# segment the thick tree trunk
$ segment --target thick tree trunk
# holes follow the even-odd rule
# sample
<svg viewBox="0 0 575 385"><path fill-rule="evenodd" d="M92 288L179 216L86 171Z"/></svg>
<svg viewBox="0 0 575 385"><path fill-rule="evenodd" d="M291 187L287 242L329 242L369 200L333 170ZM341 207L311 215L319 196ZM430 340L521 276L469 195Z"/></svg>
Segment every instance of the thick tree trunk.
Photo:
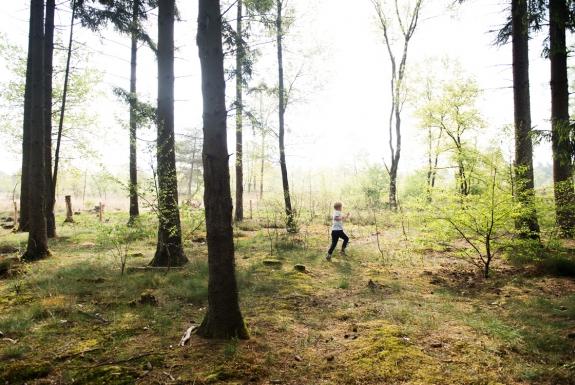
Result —
<svg viewBox="0 0 575 385"><path fill-rule="evenodd" d="M249 338L240 309L235 271L232 219L232 204L230 187L229 162L227 147L225 89L221 27L220 0L199 0L199 8L197 41L202 71L203 123L204 142L203 149L204 181L204 196L208 251L209 276L208 293L208 311L196 334L208 338Z"/></svg>
<svg viewBox="0 0 575 385"><path fill-rule="evenodd" d="M65 197L66 211L66 217L64 222L67 223L74 223L72 206L71 200L71 196L70 195L66 195Z"/></svg>
<svg viewBox="0 0 575 385"><path fill-rule="evenodd" d="M136 31L138 20L139 0L134 0L133 7L132 22L131 45L131 56L130 87L130 98L129 147L129 172L130 176L129 191L130 198L129 217L130 215L129 224L133 223L139 215L137 169L137 121L135 107L137 98L136 94L137 90L136 86L137 82L137 43L138 43Z"/></svg>
<svg viewBox="0 0 575 385"><path fill-rule="evenodd" d="M528 9L527 0L512 0L512 30L513 64L514 115L515 131L515 166L516 196L525 211L516 221L516 227L520 232L521 236L535 239L539 239L539 226L534 205L533 145L532 146L531 130L530 95L528 46L529 32Z"/></svg>
<svg viewBox="0 0 575 385"><path fill-rule="evenodd" d="M284 139L285 133L285 92L283 66L283 50L282 41L283 37L282 16L282 0L276 0L277 5L276 24L277 55L278 63L278 78L279 86L278 90L279 134L278 132L279 140L280 165L286 216L286 227L289 233L297 231L296 226L293 209L292 209L285 153L285 143Z"/></svg>
<svg viewBox="0 0 575 385"><path fill-rule="evenodd" d="M44 0L31 0L30 15L31 63L30 67L31 71L30 122L30 146L29 181L30 185L29 196L29 233L27 249L22 258L29 261L41 259L49 256L45 209L46 190L44 123L44 99L45 95L44 88L43 62L44 40Z"/></svg>
<svg viewBox="0 0 575 385"><path fill-rule="evenodd" d="M242 63L244 59L242 22L242 0L238 0L237 5L237 16L236 69L236 162L235 166L236 176L236 182L235 221L243 221L243 143L242 139L243 111L243 68Z"/></svg>
<svg viewBox="0 0 575 385"><path fill-rule="evenodd" d="M554 189L556 213L556 220L563 236L569 238L573 237L575 229L575 217L574 210L575 200L573 182L572 156L569 135L569 98L567 68L566 30L566 22L568 11L566 0L549 0L549 6L550 18L549 22L550 32L550 50L549 54L551 66L551 110L552 132L553 167Z"/></svg>
<svg viewBox="0 0 575 385"><path fill-rule="evenodd" d="M44 122L45 126L44 130L45 150L46 199L46 210L47 232L48 239L56 237L56 228L54 208L55 208L55 191L52 178L52 89L53 61L54 27L55 5L55 0L46 0L46 8L44 46L44 67L45 89L45 100L44 98L45 109Z"/></svg>
<svg viewBox="0 0 575 385"><path fill-rule="evenodd" d="M160 0L158 11L158 90L157 125L157 161L159 194L158 199L159 224L156 254L149 265L161 267L183 266L188 260L183 251L178 200L177 180L175 154L174 121L174 32L175 0Z"/></svg>
<svg viewBox="0 0 575 385"><path fill-rule="evenodd" d="M70 74L70 66L72 51L73 37L74 23L76 8L76 1L72 0L72 12L70 26L70 30L68 46L66 66L65 71L60 114L54 159L54 167L52 181L52 196L56 197L57 176L58 178L59 165L61 142L66 106L68 86Z"/></svg>

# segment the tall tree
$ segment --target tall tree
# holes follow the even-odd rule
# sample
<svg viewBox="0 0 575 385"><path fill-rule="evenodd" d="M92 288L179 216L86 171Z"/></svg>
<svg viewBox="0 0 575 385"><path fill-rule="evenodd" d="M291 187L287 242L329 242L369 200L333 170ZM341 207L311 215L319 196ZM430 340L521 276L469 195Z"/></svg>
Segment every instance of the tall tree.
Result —
<svg viewBox="0 0 575 385"><path fill-rule="evenodd" d="M227 145L227 139L224 71L222 41L222 29L219 0L200 0L199 5L197 41L202 74L203 116L204 143L203 148L204 184L204 197L208 251L209 278L208 289L208 310L197 334L207 338L249 338L240 309L235 271L232 219L232 206Z"/></svg>
<svg viewBox="0 0 575 385"><path fill-rule="evenodd" d="M44 63L45 95L44 103L45 107L44 127L45 154L46 192L46 210L47 232L48 239L56 237L56 227L54 211L55 201L55 190L53 186L52 167L52 94L53 88L52 84L53 68L54 34L55 0L46 0L44 35Z"/></svg>
<svg viewBox="0 0 575 385"><path fill-rule="evenodd" d="M522 236L539 239L539 226L534 205L533 145L531 135L532 130L531 123L530 100L529 65L529 50L528 46L529 32L528 0L512 0L512 40L513 74L514 112L515 142L515 165L516 195L523 208L522 212L516 222L516 226Z"/></svg>
<svg viewBox="0 0 575 385"><path fill-rule="evenodd" d="M54 164L52 180L51 191L53 197L55 198L59 167L61 143L63 132L67 98L70 76L70 68L71 62L74 31L74 21L76 10L76 0L72 0L71 4L72 12L70 24L70 28L68 45L64 78L64 83L62 92L62 96L58 128L54 158Z"/></svg>
<svg viewBox="0 0 575 385"><path fill-rule="evenodd" d="M236 51L236 139L236 162L235 166L236 176L236 189L235 212L234 217L236 221L243 221L243 145L242 136L243 114L243 65L244 47L242 41L242 30L243 4L242 0L237 0L237 9L236 32L237 36Z"/></svg>
<svg viewBox="0 0 575 385"><path fill-rule="evenodd" d="M283 46L282 42L284 33L283 28L283 19L282 15L283 9L283 0L276 0L276 18L275 22L276 30L277 55L278 69L278 103L279 125L278 135L279 141L280 163L286 218L286 227L289 232L296 232L295 214L291 204L291 200L285 152L285 127L286 93L284 83L283 50Z"/></svg>
<svg viewBox="0 0 575 385"><path fill-rule="evenodd" d="M29 234L26 252L21 257L25 260L36 260L41 259L49 255L48 246L46 217L45 213L46 183L45 161L44 110L45 85L43 56L44 50L44 0L31 0L30 7L30 42L29 46L31 50L29 56L30 82L30 115L29 180L22 183L30 183L29 196Z"/></svg>
<svg viewBox="0 0 575 385"><path fill-rule="evenodd" d="M175 0L160 0L158 10L158 49L157 53L158 67L157 134L157 165L158 191L158 208L159 224L156 254L149 265L156 266L180 266L185 264L188 260L184 254L181 233L175 153L174 120L174 34Z"/></svg>
<svg viewBox="0 0 575 385"><path fill-rule="evenodd" d="M129 156L129 173L130 177L129 192L130 197L129 212L129 223L132 223L139 215L137 169L137 129L136 108L137 66L137 55L139 12L140 5L138 0L133 0L131 40L130 84L130 97L129 101L130 105L129 140L130 155Z"/></svg>
<svg viewBox="0 0 575 385"><path fill-rule="evenodd" d="M573 183L573 169L570 139L569 108L569 98L567 66L566 29L567 25L568 9L566 0L549 0L549 54L551 69L551 110L553 165L553 171L556 219L558 225L563 236L571 238L574 234L575 228L575 214L574 216L575 195Z"/></svg>
<svg viewBox="0 0 575 385"><path fill-rule="evenodd" d="M386 47L391 65L391 80L390 87L392 102L389 118L389 145L391 160L391 165L386 167L390 177L389 198L390 209L397 210L397 175L401 152L401 114L405 98L401 95L405 87L404 81L406 72L407 57L409 45L418 24L420 12L424 0L414 0L413 6L408 8L404 15L398 3L399 0L393 0L393 10L389 10L382 4L381 0L371 0L376 12L380 27L383 33ZM392 12L395 16L403 42L400 56L397 56L393 49L394 44L391 35L392 22L390 15ZM395 136L395 144L393 139ZM397 61L399 57L399 64Z"/></svg>

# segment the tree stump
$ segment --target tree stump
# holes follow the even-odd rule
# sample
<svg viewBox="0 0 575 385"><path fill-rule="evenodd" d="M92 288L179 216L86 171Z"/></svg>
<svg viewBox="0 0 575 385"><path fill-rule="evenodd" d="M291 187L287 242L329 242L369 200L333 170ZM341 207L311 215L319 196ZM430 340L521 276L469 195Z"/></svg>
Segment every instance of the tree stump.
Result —
<svg viewBox="0 0 575 385"><path fill-rule="evenodd" d="M64 222L67 223L74 223L73 214L71 202L71 197L70 195L66 195L65 197L66 209L66 218Z"/></svg>

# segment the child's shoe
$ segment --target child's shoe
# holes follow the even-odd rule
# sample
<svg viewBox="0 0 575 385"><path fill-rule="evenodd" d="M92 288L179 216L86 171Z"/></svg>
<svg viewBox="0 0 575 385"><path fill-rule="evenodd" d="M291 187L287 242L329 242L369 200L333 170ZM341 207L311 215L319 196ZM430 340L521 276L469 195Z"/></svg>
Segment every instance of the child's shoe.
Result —
<svg viewBox="0 0 575 385"><path fill-rule="evenodd" d="M326 261L329 261L327 262L331 261L332 256L329 254L328 253L325 257Z"/></svg>
<svg viewBox="0 0 575 385"><path fill-rule="evenodd" d="M342 256L347 256L345 249L342 249L340 253Z"/></svg>

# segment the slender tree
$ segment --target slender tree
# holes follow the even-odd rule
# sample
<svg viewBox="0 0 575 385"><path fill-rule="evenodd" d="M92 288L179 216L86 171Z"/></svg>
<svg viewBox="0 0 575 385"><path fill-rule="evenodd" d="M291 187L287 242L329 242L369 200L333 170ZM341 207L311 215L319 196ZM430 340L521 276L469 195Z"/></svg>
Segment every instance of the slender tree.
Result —
<svg viewBox="0 0 575 385"><path fill-rule="evenodd" d="M204 184L204 197L208 251L209 278L208 289L208 309L204 319L197 332L201 336L208 338L249 338L240 310L235 270L232 218L232 206L227 145L225 86L222 41L222 30L219 0L200 0L199 5L197 41L202 74L203 116L204 143L203 148Z"/></svg>
<svg viewBox="0 0 575 385"><path fill-rule="evenodd" d="M286 227L289 232L296 232L295 214L292 208L285 152L285 118L286 102L285 98L286 94L284 83L283 50L283 18L282 14L283 10L283 0L276 0L276 18L275 22L276 30L278 73L278 104L279 126L278 136L279 140L280 163L286 218Z"/></svg>
<svg viewBox="0 0 575 385"><path fill-rule="evenodd" d="M244 46L242 40L242 31L243 4L242 0L237 0L236 38L237 40L236 47L236 165L235 163L236 180L235 221L243 221L243 145L242 136L243 114L243 72Z"/></svg>
<svg viewBox="0 0 575 385"><path fill-rule="evenodd" d="M157 166L158 190L158 208L159 224L156 254L149 265L156 266L180 266L185 264L188 260L184 254L182 242L180 218L178 202L178 192L175 153L174 122L174 34L175 0L160 0L158 11L158 50L157 54L158 66L158 95L157 118Z"/></svg>
<svg viewBox="0 0 575 385"><path fill-rule="evenodd" d="M46 217L45 213L46 183L45 161L44 110L45 85L43 56L44 50L44 0L31 0L30 7L30 46L31 52L29 56L30 62L30 135L29 180L23 182L35 187L29 189L29 234L27 248L22 258L29 261L41 259L49 255L48 246Z"/></svg>
<svg viewBox="0 0 575 385"><path fill-rule="evenodd" d="M556 219L558 225L563 236L571 238L574 234L575 228L575 217L573 207L575 203L575 196L573 184L573 169L569 130L570 130L569 117L569 97L567 67L566 29L567 23L568 9L566 0L549 0L549 39L550 47L549 54L551 69L551 112L553 164L553 171Z"/></svg>
<svg viewBox="0 0 575 385"><path fill-rule="evenodd" d="M534 194L533 149L531 134L530 89L529 80L529 51L528 47L529 31L528 0L512 0L512 40L514 111L515 141L515 191L517 199L523 206L524 210L515 223L522 236L539 239L539 226L533 200Z"/></svg>
<svg viewBox="0 0 575 385"><path fill-rule="evenodd" d="M44 35L44 67L45 89L45 97L44 101L45 107L44 129L45 151L46 194L46 210L47 232L48 239L56 237L56 227L54 210L55 202L55 190L53 185L52 168L52 95L53 88L52 84L53 68L54 34L55 0L46 0Z"/></svg>
<svg viewBox="0 0 575 385"><path fill-rule="evenodd" d="M389 167L386 167L390 177L389 198L389 205L392 210L397 210L397 175L401 152L401 114L405 98L402 96L405 86L404 82L406 70L407 58L409 44L418 24L420 12L424 0L415 0L413 5L408 12L407 16L402 16L398 2L400 0L394 0L394 11L385 10L380 0L372 0L383 35L389 58L391 65L391 81L390 86L392 101L389 119L389 146L391 158L391 163ZM399 58L393 51L393 40L391 36L391 19L387 13L394 13L403 41L403 45ZM400 58L399 64L396 60ZM395 144L393 139L395 136Z"/></svg>
<svg viewBox="0 0 575 385"><path fill-rule="evenodd" d="M129 134L129 172L130 176L129 193L130 197L129 214L130 218L128 223L133 223L139 215L137 168L137 129L136 108L137 66L137 55L139 12L140 5L138 0L133 0L131 40L130 84L130 111Z"/></svg>

